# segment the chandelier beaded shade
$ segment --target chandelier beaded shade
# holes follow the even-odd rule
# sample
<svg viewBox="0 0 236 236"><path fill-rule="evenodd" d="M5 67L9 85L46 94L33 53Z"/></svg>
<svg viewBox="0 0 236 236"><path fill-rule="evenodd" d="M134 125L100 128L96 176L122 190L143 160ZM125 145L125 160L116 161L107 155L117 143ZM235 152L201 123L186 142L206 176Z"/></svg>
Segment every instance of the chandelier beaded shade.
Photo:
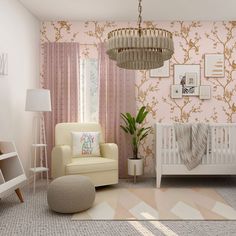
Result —
<svg viewBox="0 0 236 236"><path fill-rule="evenodd" d="M170 59L174 52L174 48L172 36L172 33L166 30L157 28L141 28L142 18L141 14L142 12L141 0L139 0L139 4L138 9L139 13L138 22L138 28L124 28L116 29L108 33L107 49L107 53L110 59L116 61L118 67L126 69L139 70L146 70L163 67L164 61Z"/></svg>

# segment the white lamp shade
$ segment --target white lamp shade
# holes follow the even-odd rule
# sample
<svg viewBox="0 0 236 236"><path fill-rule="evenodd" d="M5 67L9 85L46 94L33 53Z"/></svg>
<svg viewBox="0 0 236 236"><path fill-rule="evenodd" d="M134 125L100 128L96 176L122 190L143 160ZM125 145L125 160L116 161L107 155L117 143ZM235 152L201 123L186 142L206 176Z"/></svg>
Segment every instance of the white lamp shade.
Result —
<svg viewBox="0 0 236 236"><path fill-rule="evenodd" d="M28 89L27 91L25 109L27 111L33 111L38 112L51 111L51 105L50 90L44 89Z"/></svg>

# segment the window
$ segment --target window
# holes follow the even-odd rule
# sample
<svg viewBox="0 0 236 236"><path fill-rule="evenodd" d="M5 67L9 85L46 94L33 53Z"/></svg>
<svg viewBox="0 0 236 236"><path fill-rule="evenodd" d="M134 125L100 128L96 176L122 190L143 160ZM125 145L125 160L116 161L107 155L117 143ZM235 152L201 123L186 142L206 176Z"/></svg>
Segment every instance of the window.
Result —
<svg viewBox="0 0 236 236"><path fill-rule="evenodd" d="M99 92L98 71L98 60L96 59L82 59L80 62L80 94L79 92L80 100L80 118L81 122L98 122L99 100Z"/></svg>

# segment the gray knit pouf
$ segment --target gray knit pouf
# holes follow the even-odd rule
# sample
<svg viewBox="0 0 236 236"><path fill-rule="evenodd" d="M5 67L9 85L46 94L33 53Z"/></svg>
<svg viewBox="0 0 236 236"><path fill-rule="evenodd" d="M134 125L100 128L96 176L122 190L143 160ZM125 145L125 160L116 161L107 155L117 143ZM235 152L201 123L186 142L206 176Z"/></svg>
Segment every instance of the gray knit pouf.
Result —
<svg viewBox="0 0 236 236"><path fill-rule="evenodd" d="M51 209L56 212L63 213L74 213L83 211L88 209L92 206L95 199L95 188L94 186L88 177L77 175L70 175L66 176L63 176L56 179L51 182L48 189L47 194L47 198L48 204Z"/></svg>

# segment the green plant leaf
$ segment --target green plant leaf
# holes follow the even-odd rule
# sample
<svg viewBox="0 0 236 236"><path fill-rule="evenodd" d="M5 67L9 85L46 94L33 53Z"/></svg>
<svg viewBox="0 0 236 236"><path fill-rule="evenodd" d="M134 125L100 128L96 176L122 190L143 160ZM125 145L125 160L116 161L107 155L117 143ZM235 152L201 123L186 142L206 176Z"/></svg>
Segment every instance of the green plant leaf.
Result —
<svg viewBox="0 0 236 236"><path fill-rule="evenodd" d="M122 125L119 126L127 133L129 133L129 130L125 127Z"/></svg>
<svg viewBox="0 0 236 236"><path fill-rule="evenodd" d="M143 113L140 119L140 124L143 122L146 117L148 113L148 111L147 111Z"/></svg>
<svg viewBox="0 0 236 236"><path fill-rule="evenodd" d="M135 131L136 129L136 121L134 117L132 117L133 125Z"/></svg>
<svg viewBox="0 0 236 236"><path fill-rule="evenodd" d="M148 127L144 128L144 127L140 129L137 133L137 135L138 137L142 135L144 131L145 132L146 131L150 132L151 128L152 127Z"/></svg>
<svg viewBox="0 0 236 236"><path fill-rule="evenodd" d="M146 128L142 128L138 130L137 135L139 137L145 129Z"/></svg>
<svg viewBox="0 0 236 236"><path fill-rule="evenodd" d="M121 112L121 116L124 122L125 122L125 126L127 127L125 127L131 135L133 135L135 131L134 130L133 122L132 117L129 113L124 114L122 113Z"/></svg>
<svg viewBox="0 0 236 236"><path fill-rule="evenodd" d="M121 117L125 123L127 127L128 123L128 119L125 114L121 113Z"/></svg>
<svg viewBox="0 0 236 236"><path fill-rule="evenodd" d="M133 131L133 134L135 132L136 128L135 120L131 115L130 113L126 113L126 117L127 116L130 127Z"/></svg>
<svg viewBox="0 0 236 236"><path fill-rule="evenodd" d="M148 135L149 131L147 131L141 136L140 141L142 140Z"/></svg>
<svg viewBox="0 0 236 236"><path fill-rule="evenodd" d="M140 124L142 122L140 122L142 115L146 108L145 106L142 106L139 111L136 118L136 122Z"/></svg>

